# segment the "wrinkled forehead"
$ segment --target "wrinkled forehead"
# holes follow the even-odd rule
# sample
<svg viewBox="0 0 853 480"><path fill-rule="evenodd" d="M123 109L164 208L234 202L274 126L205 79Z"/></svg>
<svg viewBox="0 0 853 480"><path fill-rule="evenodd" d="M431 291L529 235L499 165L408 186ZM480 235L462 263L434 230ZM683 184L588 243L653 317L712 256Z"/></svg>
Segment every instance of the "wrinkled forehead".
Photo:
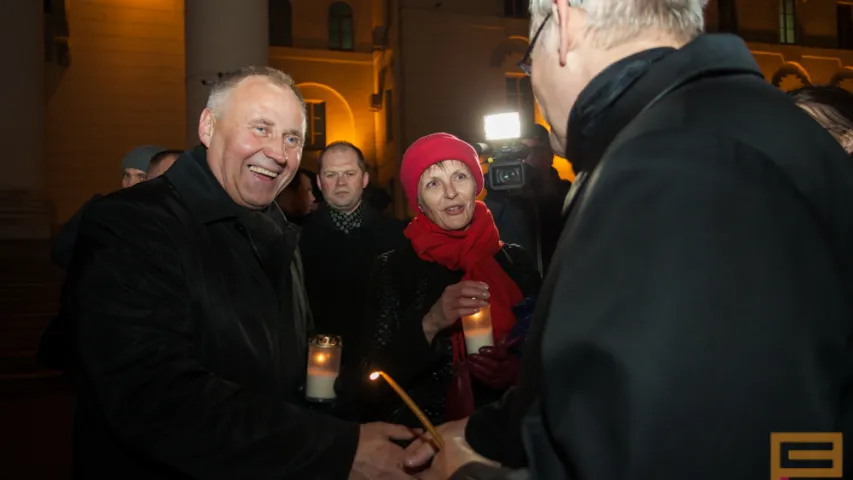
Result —
<svg viewBox="0 0 853 480"><path fill-rule="evenodd" d="M422 174L420 178L421 181L432 178L441 178L450 176L461 171L470 174L470 170L466 164L459 160L447 159L449 160L443 160L428 167Z"/></svg>
<svg viewBox="0 0 853 480"><path fill-rule="evenodd" d="M330 171L334 172L354 170L360 170L358 155L351 148L342 146L328 150L323 156L322 163L322 172Z"/></svg>
<svg viewBox="0 0 853 480"><path fill-rule="evenodd" d="M277 85L266 79L260 77L256 78L249 78L234 87L226 102L225 115L238 120L246 119L251 120L262 118L286 129L302 129L305 119L305 113L299 100L296 95L289 87Z"/></svg>

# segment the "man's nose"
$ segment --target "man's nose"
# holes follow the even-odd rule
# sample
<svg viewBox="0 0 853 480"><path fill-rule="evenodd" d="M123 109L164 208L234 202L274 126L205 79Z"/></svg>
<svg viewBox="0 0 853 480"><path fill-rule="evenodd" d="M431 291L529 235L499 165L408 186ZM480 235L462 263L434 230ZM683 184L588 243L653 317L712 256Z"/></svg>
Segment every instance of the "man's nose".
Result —
<svg viewBox="0 0 853 480"><path fill-rule="evenodd" d="M341 186L345 186L346 184L346 179L345 175L338 175L336 178L336 185Z"/></svg>
<svg viewBox="0 0 853 480"><path fill-rule="evenodd" d="M284 146L282 141L273 139L269 139L264 147L263 151L264 155L281 165L285 165L287 161L287 157Z"/></svg>

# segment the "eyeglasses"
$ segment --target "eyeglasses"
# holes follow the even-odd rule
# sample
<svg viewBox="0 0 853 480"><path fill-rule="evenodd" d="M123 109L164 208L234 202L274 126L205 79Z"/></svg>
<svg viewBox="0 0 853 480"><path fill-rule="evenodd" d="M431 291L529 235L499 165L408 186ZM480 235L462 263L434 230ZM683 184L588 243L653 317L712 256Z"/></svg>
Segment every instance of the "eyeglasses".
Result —
<svg viewBox="0 0 853 480"><path fill-rule="evenodd" d="M531 76L531 55L537 41L545 25L546 25L552 14L550 11L546 16L534 35L530 43L521 60L517 65L526 75Z"/></svg>

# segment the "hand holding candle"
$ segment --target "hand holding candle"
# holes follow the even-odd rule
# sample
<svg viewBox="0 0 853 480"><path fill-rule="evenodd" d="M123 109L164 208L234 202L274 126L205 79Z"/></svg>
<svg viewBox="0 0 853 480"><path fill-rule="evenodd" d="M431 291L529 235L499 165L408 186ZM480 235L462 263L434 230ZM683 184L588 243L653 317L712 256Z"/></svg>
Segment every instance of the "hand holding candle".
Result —
<svg viewBox="0 0 853 480"><path fill-rule="evenodd" d="M424 317L423 324L424 333L428 341L432 340L437 333L455 324L460 318L477 313L483 307L488 305L489 292L487 284L477 281L465 280L455 284L448 286L438 300L431 308L428 314Z"/></svg>
<svg viewBox="0 0 853 480"><path fill-rule="evenodd" d="M429 432L439 448L442 448L444 444L442 438L437 432L435 428L426 416L421 410L402 388L388 375L381 371L371 373L369 378L374 381L381 376L395 391L406 404L419 420L428 432Z"/></svg>

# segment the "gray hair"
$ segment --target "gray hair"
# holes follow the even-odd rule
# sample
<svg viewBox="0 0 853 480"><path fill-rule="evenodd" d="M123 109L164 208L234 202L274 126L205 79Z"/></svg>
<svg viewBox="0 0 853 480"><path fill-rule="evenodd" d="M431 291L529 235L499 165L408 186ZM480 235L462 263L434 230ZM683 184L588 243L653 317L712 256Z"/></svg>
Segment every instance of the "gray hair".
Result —
<svg viewBox="0 0 853 480"><path fill-rule="evenodd" d="M568 0L569 5L586 11L588 20L587 33L594 42L602 48L611 48L629 41L640 36L645 32L651 30L663 31L686 43L704 32L704 16L703 11L709 0ZM547 14L552 11L553 0L530 0L531 28L537 28Z"/></svg>
<svg viewBox="0 0 853 480"><path fill-rule="evenodd" d="M211 88L206 106L217 117L221 116L224 106L231 91L243 81L251 77L263 77L276 86L283 88L289 88L296 96L300 104L303 116L303 132L307 131L307 117L306 104L302 95L291 76L277 69L266 66L246 66L233 71L222 74Z"/></svg>

